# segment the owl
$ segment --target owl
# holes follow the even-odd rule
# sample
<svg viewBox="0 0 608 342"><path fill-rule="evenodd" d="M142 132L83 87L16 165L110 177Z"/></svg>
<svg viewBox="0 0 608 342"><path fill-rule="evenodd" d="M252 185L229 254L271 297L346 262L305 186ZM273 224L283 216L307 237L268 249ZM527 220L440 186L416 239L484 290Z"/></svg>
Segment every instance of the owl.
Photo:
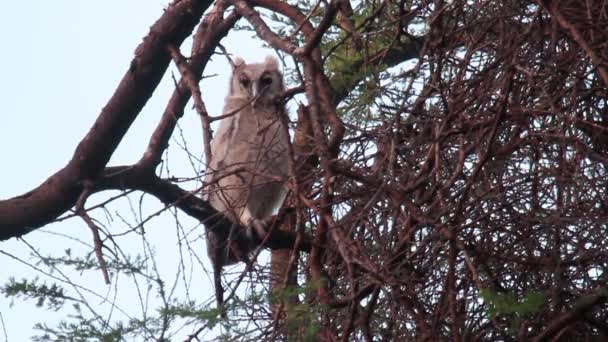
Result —
<svg viewBox="0 0 608 342"><path fill-rule="evenodd" d="M288 149L289 137L280 117L286 114L285 109L279 98L284 90L283 80L276 58L268 57L263 63L248 64L241 58L235 58L228 94L226 98L223 113L229 115L220 121L220 125L211 144L212 159L208 165L205 179L206 191L204 196L212 206L235 223L248 228L249 245L245 246L230 243L230 236L234 236L234 230L221 236L207 228L207 251L216 272L226 265L234 264L250 254L256 246L251 230L252 226L271 216L273 212L283 201L286 193L284 182L288 174Z"/></svg>

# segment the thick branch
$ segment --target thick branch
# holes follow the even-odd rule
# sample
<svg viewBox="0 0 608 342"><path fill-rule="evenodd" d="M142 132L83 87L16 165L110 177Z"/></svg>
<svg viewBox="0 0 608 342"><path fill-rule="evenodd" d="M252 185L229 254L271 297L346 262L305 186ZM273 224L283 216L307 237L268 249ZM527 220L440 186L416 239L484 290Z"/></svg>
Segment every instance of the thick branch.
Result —
<svg viewBox="0 0 608 342"><path fill-rule="evenodd" d="M211 1L183 0L176 1L167 8L161 18L151 27L150 32L135 52L135 56L114 94L103 109L95 123L76 149L72 158L65 167L50 177L42 184L35 189L23 195L0 202L0 240L20 236L50 222L75 204L83 188L82 181L89 179L95 179L102 171L116 148L160 81L170 62L170 57L167 51L167 45L171 44L179 46L191 32Z"/></svg>
<svg viewBox="0 0 608 342"><path fill-rule="evenodd" d="M138 167L122 166L106 168L104 175L96 184L95 192L112 189L137 190L153 195L167 206L175 206L187 214L197 219L210 229L220 235L224 235L231 230L234 224L205 201L197 196L197 192L189 192L170 182L160 178L146 169ZM271 234L266 240L264 246L271 249L278 249L291 248L295 245L296 233L275 229L275 225L282 224L281 220L271 220L267 220L273 223L264 228ZM300 251L310 252L311 247L310 239L303 238L299 246ZM238 243L248 244L247 237L243 233L235 238ZM246 227L240 227L243 229L232 229L237 232L246 232ZM262 241L266 237L257 237Z"/></svg>
<svg viewBox="0 0 608 342"><path fill-rule="evenodd" d="M273 47L281 50L292 55L297 50L297 46L291 43L290 41L283 39L273 32L263 20L260 16L251 6L246 0L228 0L234 6L238 13L245 17L253 26L259 36L267 42Z"/></svg>
<svg viewBox="0 0 608 342"><path fill-rule="evenodd" d="M197 83L200 81L203 70L221 39L226 36L229 31L240 17L236 13L232 13L225 18L221 18L225 7L225 2L218 1L214 7L199 26L194 37L194 42L190 59L189 58L188 68L194 79L190 82ZM186 79L182 77L172 95L166 107L162 118L150 140L147 150L139 163L144 163L151 167L156 167L161 159L161 155L168 146L168 142L174 130L178 120L183 116L185 107L192 94L192 87ZM210 128L203 125L205 140L210 137Z"/></svg>

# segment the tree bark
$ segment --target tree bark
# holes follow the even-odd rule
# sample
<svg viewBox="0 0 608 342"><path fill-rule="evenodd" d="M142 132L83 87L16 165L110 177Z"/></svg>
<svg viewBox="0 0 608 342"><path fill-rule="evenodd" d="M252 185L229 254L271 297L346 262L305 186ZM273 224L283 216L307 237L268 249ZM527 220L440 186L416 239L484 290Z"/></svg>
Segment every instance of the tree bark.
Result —
<svg viewBox="0 0 608 342"><path fill-rule="evenodd" d="M149 33L135 51L135 56L115 92L101 112L93 126L77 147L72 158L65 167L50 177L38 187L25 194L0 202L0 240L18 237L47 224L74 206L83 188L83 182L96 180L101 174L114 151L141 110L153 93L163 76L170 62L170 56L167 49L168 45L180 46L184 39L189 36L201 17L212 1L183 0L172 3L157 22L152 26Z"/></svg>

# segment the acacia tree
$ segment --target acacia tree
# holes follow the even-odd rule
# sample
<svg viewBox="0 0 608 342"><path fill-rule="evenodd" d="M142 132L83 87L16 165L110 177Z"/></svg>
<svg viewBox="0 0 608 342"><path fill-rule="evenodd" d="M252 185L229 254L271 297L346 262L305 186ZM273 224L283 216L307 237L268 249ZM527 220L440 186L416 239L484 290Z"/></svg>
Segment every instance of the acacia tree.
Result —
<svg viewBox="0 0 608 342"><path fill-rule="evenodd" d="M112 227L100 227L86 205L92 193L121 189L127 197L135 190L153 196L226 236L230 223L196 195L202 188L184 189L178 179L203 175L159 175L163 154L190 97L201 119L207 156L215 118L207 113L198 83L212 54L225 49L219 43L233 29L251 29L261 41L275 49L285 63L290 87L281 100L297 102L297 113L288 118L293 138L288 186L290 193L282 210L259 238L262 248L273 250L270 264L249 264L228 281L223 333L238 339L387 340L481 340L590 340L608 338L608 252L607 227L608 95L608 7L604 1L358 1L219 0L215 1L175 0L151 28L112 97L65 167L31 192L0 202L0 240L17 237L67 216L79 216L93 231L96 259L74 264L100 270L110 282L110 272L134 273L155 283L163 302L157 316L117 323L79 311L76 324L44 328L48 337L127 339L138 336L148 339L184 338L194 340L221 320L217 310L183 300L167 301L163 279L141 269L125 255L104 253L113 240ZM182 74L142 158L134 165L108 166L108 161L173 60ZM61 287L39 286L28 281L6 284L4 293L49 298L58 306L72 299ZM194 44L187 58L179 46L193 32ZM179 334L178 323L186 325L193 332ZM115 197L93 207L104 207Z"/></svg>

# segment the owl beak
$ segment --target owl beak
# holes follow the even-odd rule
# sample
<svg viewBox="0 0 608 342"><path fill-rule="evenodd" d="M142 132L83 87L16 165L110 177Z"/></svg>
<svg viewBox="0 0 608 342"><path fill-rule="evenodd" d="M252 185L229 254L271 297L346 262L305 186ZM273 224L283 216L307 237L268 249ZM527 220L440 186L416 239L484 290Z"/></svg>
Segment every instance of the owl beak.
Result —
<svg viewBox="0 0 608 342"><path fill-rule="evenodd" d="M261 86L257 84L256 84L252 87L252 91L253 99L254 99L253 106L256 107L260 101L260 99L266 89L266 87L265 86Z"/></svg>
<svg viewBox="0 0 608 342"><path fill-rule="evenodd" d="M255 83L252 90L254 99L255 98L257 98L261 96L265 89L265 87L261 87L260 85L256 84Z"/></svg>
<svg viewBox="0 0 608 342"><path fill-rule="evenodd" d="M256 108L258 103L260 92L257 85L253 85L255 86L252 86L252 101L253 99L252 106Z"/></svg>

